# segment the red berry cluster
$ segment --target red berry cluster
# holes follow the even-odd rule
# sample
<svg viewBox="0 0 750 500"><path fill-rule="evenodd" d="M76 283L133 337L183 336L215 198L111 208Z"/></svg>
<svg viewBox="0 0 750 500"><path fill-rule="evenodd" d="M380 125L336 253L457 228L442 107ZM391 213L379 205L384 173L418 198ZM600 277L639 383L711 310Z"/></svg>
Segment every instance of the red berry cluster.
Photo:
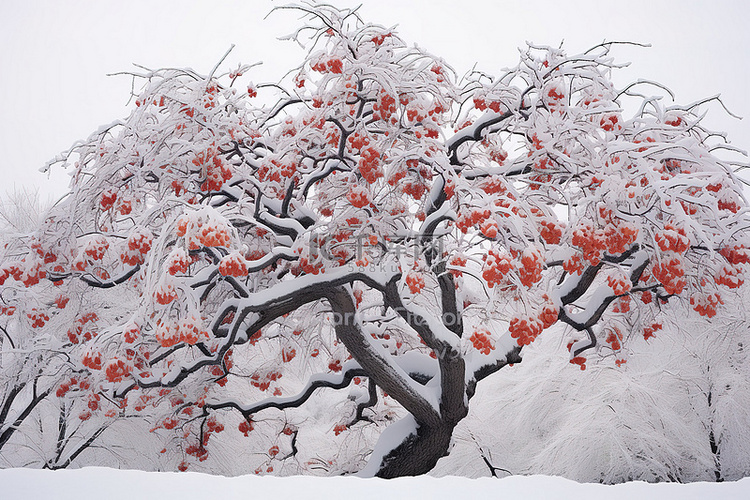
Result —
<svg viewBox="0 0 750 500"><path fill-rule="evenodd" d="M49 316L45 313L39 311L35 308L32 308L30 312L26 314L31 322L31 328L40 328L44 326L47 321L49 321Z"/></svg>
<svg viewBox="0 0 750 500"><path fill-rule="evenodd" d="M688 249L689 241L683 228L676 228L670 224L666 224L662 232L656 233L655 240L659 247L664 252L671 251L682 255Z"/></svg>
<svg viewBox="0 0 750 500"><path fill-rule="evenodd" d="M489 355L491 351L495 349L495 348L491 341L491 336L490 332L484 329L479 329L481 330L475 331L469 339L472 343L475 349L485 355Z"/></svg>
<svg viewBox="0 0 750 500"><path fill-rule="evenodd" d="M238 429L241 433L242 432L245 437L248 437L250 432L254 429L254 427L252 419L246 419L248 420L244 420L239 424Z"/></svg>
<svg viewBox="0 0 750 500"><path fill-rule="evenodd" d="M630 311L631 298L629 295L625 295L618 298L614 303L612 311L615 313L626 313Z"/></svg>
<svg viewBox="0 0 750 500"><path fill-rule="evenodd" d="M674 116L670 119L666 119L664 123L671 126L676 127L682 124L683 119L679 116Z"/></svg>
<svg viewBox="0 0 750 500"><path fill-rule="evenodd" d="M399 182L399 181L405 177L407 173L407 169L402 165L400 164L396 164L391 168L389 176L387 181L390 186L396 186Z"/></svg>
<svg viewBox="0 0 750 500"><path fill-rule="evenodd" d="M361 208L369 205L371 201L370 194L369 190L359 185L354 185L356 186L352 186L347 194L347 199L354 207Z"/></svg>
<svg viewBox="0 0 750 500"><path fill-rule="evenodd" d="M162 305L166 305L172 302L177 299L177 293L172 283L166 282L162 283L158 290L156 291L155 296L157 302Z"/></svg>
<svg viewBox="0 0 750 500"><path fill-rule="evenodd" d="M203 442L204 446L208 444L208 440L211 434L216 433L221 433L224 429L224 425L218 422L216 418L212 416L207 419L205 423L204 432L204 438Z"/></svg>
<svg viewBox="0 0 750 500"><path fill-rule="evenodd" d="M621 343L623 336L619 329L615 328L607 336L605 340L611 347L615 351L621 350Z"/></svg>
<svg viewBox="0 0 750 500"><path fill-rule="evenodd" d="M88 328L84 330L85 324L98 320L97 314L92 312L83 315L77 318L72 327L68 330L67 335L72 344L77 344L82 341L88 341L97 336L97 334Z"/></svg>
<svg viewBox="0 0 750 500"><path fill-rule="evenodd" d="M612 289L615 295L622 295L629 292L632 288L632 284L630 280L623 275L615 277L616 276L607 276L607 282L608 286Z"/></svg>
<svg viewBox="0 0 750 500"><path fill-rule="evenodd" d="M574 254L563 262L562 266L565 271L570 274L574 273L580 276L584 270L584 266L580 254Z"/></svg>
<svg viewBox="0 0 750 500"><path fill-rule="evenodd" d="M669 294L677 294L681 293L686 284L684 277L685 271L682 259L679 254L668 252L663 257L661 263L654 265L652 272L653 276L663 285L665 291Z"/></svg>
<svg viewBox="0 0 750 500"><path fill-rule="evenodd" d="M291 361L296 355L296 350L292 348L283 348L281 352L282 360L285 364Z"/></svg>
<svg viewBox="0 0 750 500"><path fill-rule="evenodd" d="M501 177L490 176L483 180L479 187L483 191L488 194L503 194L508 190L508 186L505 184L505 180Z"/></svg>
<svg viewBox="0 0 750 500"><path fill-rule="evenodd" d="M106 363L105 368L105 374L108 381L113 382L118 382L122 381L123 377L127 376L131 372L131 367L125 364L121 359L114 358Z"/></svg>
<svg viewBox="0 0 750 500"><path fill-rule="evenodd" d="M539 316L539 320L541 321L543 329L547 329L556 323L559 317L559 308L555 304L548 300L544 305L541 312ZM547 299L546 294L543 298Z"/></svg>
<svg viewBox="0 0 750 500"><path fill-rule="evenodd" d="M374 44L378 46L382 45L386 38L390 37L393 35L391 33L388 33L384 34L378 35L372 38L371 40Z"/></svg>
<svg viewBox="0 0 750 500"><path fill-rule="evenodd" d="M455 194L456 182L452 179L446 179L444 187L444 191L446 195L446 199L450 200L454 195Z"/></svg>
<svg viewBox="0 0 750 500"><path fill-rule="evenodd" d="M362 151L358 166L361 174L366 181L371 184L375 182L377 178L382 177L383 173L380 167L380 153L372 147L368 147Z"/></svg>
<svg viewBox="0 0 750 500"><path fill-rule="evenodd" d="M644 340L647 340L652 337L655 337L655 332L662 329L662 324L658 323L653 323L653 324L644 328L644 334L643 332Z"/></svg>
<svg viewBox="0 0 750 500"><path fill-rule="evenodd" d="M8 278L9 277L13 277L16 281L20 281L23 275L23 271L20 266L14 263L7 263L9 264L4 264L2 268L0 268L0 285L3 285Z"/></svg>
<svg viewBox="0 0 750 500"><path fill-rule="evenodd" d="M107 189L102 193L100 201L100 205L103 210L107 210L113 207L117 199L117 192L111 189Z"/></svg>
<svg viewBox="0 0 750 500"><path fill-rule="evenodd" d="M193 456L200 461L205 461L208 456L208 451L203 445L199 443L195 443L185 448L185 452L189 455ZM177 468L181 471L187 470L187 464L183 461L182 464Z"/></svg>
<svg viewBox="0 0 750 500"><path fill-rule="evenodd" d="M321 59L316 63L311 66L312 70L322 73L329 72L336 74L341 74L343 71L343 63L340 58L335 57L325 60Z"/></svg>
<svg viewBox="0 0 750 500"><path fill-rule="evenodd" d="M123 337L128 344L131 344L137 340L141 335L141 329L134 323L129 323L122 332Z"/></svg>
<svg viewBox="0 0 750 500"><path fill-rule="evenodd" d="M453 269L449 269L449 272L455 277L459 277L463 275L463 272L460 270L455 268L463 268L466 266L468 259L464 257L459 256L455 256L449 261L449 265L453 267Z"/></svg>
<svg viewBox="0 0 750 500"><path fill-rule="evenodd" d="M377 102L373 106L373 120L389 120L396 111L396 99L384 90L381 90L378 96Z"/></svg>
<svg viewBox="0 0 750 500"><path fill-rule="evenodd" d="M88 352L84 354L82 362L83 365L91 369L96 370L100 370L102 367L102 362L101 353L97 352L91 353Z"/></svg>
<svg viewBox="0 0 750 500"><path fill-rule="evenodd" d="M194 345L202 339L208 338L208 333L204 330L200 321L196 317L190 316L183 319L179 324L178 330L179 332L179 341L190 345Z"/></svg>
<svg viewBox="0 0 750 500"><path fill-rule="evenodd" d="M724 265L719 274L715 279L716 283L726 286L733 289L742 285L745 281L739 276L743 273L739 267Z"/></svg>
<svg viewBox="0 0 750 500"><path fill-rule="evenodd" d="M474 97L473 102L476 109L480 110L484 110L488 108L494 112L499 113L501 108L501 104L499 101L493 100L488 104L485 98L481 97Z"/></svg>
<svg viewBox="0 0 750 500"><path fill-rule="evenodd" d="M638 234L638 228L628 223L620 221L613 221L605 226L604 233L605 243L609 254L614 255L623 253L636 241Z"/></svg>
<svg viewBox="0 0 750 500"><path fill-rule="evenodd" d="M725 247L720 249L719 252L730 264L735 265L746 264L750 263L750 253L746 247L740 246L735 246L733 247Z"/></svg>
<svg viewBox="0 0 750 500"><path fill-rule="evenodd" d="M238 252L234 252L221 259L219 266L219 273L223 276L242 277L247 276L248 271L246 262L243 256Z"/></svg>
<svg viewBox="0 0 750 500"><path fill-rule="evenodd" d="M255 387L260 389L261 391L265 391L269 389L271 383L281 378L283 373L274 371L264 374L266 375L262 378L257 372L250 376L251 381L251 385Z"/></svg>
<svg viewBox="0 0 750 500"><path fill-rule="evenodd" d="M84 254L94 261L102 259L106 251L109 247L109 243L104 236L99 235L89 240L84 248Z"/></svg>
<svg viewBox="0 0 750 500"><path fill-rule="evenodd" d="M409 288L412 294L416 294L420 292L425 286L425 282L423 277L421 274L414 272L410 272L407 276L405 281Z"/></svg>
<svg viewBox="0 0 750 500"><path fill-rule="evenodd" d="M512 318L509 326L509 330L512 338L515 338L519 346L530 345L543 330L543 324L538 318L523 318L515 317Z"/></svg>
<svg viewBox="0 0 750 500"><path fill-rule="evenodd" d="M201 244L206 247L230 247L230 237L229 232L225 225L214 221L210 221L202 226L198 234L198 239Z"/></svg>
<svg viewBox="0 0 750 500"><path fill-rule="evenodd" d="M488 254L484 258L484 264L482 276L487 283L487 287L492 288L501 283L505 276L509 273L513 266L510 256L506 253L493 250L489 250Z"/></svg>
<svg viewBox="0 0 750 500"><path fill-rule="evenodd" d="M402 188L403 192L411 197L416 200L421 200L427 190L427 185L420 179L416 180L409 180L403 183Z"/></svg>
<svg viewBox="0 0 750 500"><path fill-rule="evenodd" d="M491 211L487 209L484 210L474 209L468 213L462 212L459 216L456 222L456 226L465 234L468 230L468 229L481 222L487 219L491 216Z"/></svg>
<svg viewBox="0 0 750 500"><path fill-rule="evenodd" d="M56 305L58 309L65 309L65 306L68 305L68 301L70 301L70 297L66 297L65 295L58 295L55 299L55 305Z"/></svg>
<svg viewBox="0 0 750 500"><path fill-rule="evenodd" d="M76 385L82 391L88 390L90 387L90 383L85 379L80 380L75 377L71 377L68 381L61 383L61 384L56 391L56 397L62 397L68 392L75 389Z"/></svg>
<svg viewBox="0 0 750 500"><path fill-rule="evenodd" d="M322 260L319 260L315 262L311 262L305 257L300 257L299 264L296 274L293 269L293 274L298 275L301 273L316 275L320 273L323 268L324 264Z"/></svg>
<svg viewBox="0 0 750 500"><path fill-rule="evenodd" d="M523 285L527 287L530 287L541 280L543 266L544 264L542 256L539 250L527 247L522 254L521 262L521 266L518 270L519 277Z"/></svg>
<svg viewBox="0 0 750 500"><path fill-rule="evenodd" d="M174 346L180 342L179 327L175 322L158 320L154 335L161 346L166 348Z"/></svg>
<svg viewBox="0 0 750 500"><path fill-rule="evenodd" d="M604 230L595 230L591 225L582 225L573 231L571 244L581 249L583 253L583 259L594 266L598 264L603 256L606 245Z"/></svg>
<svg viewBox="0 0 750 500"><path fill-rule="evenodd" d="M205 168L205 180L201 185L201 191L217 191L221 189L225 182L229 181L232 177L232 171L222 157L217 155L212 157L211 161L204 160L203 165ZM192 162L195 163L196 159Z"/></svg>
<svg viewBox="0 0 750 500"><path fill-rule="evenodd" d="M622 129L622 125L619 123L621 118L616 114L606 114L601 118L600 122L600 126L606 131L618 131Z"/></svg>
<svg viewBox="0 0 750 500"><path fill-rule="evenodd" d="M144 231L134 230L129 236L126 243L128 248L119 256L124 264L134 265L142 264L145 260L145 256L151 249L153 238L150 234Z"/></svg>
<svg viewBox="0 0 750 500"><path fill-rule="evenodd" d="M581 370L585 370L586 368L586 364L585 364L587 360L585 357L580 356L576 356L569 360L570 363L579 365Z"/></svg>
<svg viewBox="0 0 750 500"><path fill-rule="evenodd" d="M564 91L565 90L560 87L555 86L551 87L547 93L547 95L551 100L556 101L561 100L565 98Z"/></svg>
<svg viewBox="0 0 750 500"><path fill-rule="evenodd" d="M552 245L559 244L562 235L562 231L563 225L554 221L548 221L544 220L540 222L541 229L540 230L540 235L545 242Z"/></svg>
<svg viewBox="0 0 750 500"><path fill-rule="evenodd" d="M370 139L366 132L355 131L348 137L347 142L350 149L354 152L361 151L361 149L370 144Z"/></svg>
<svg viewBox="0 0 750 500"><path fill-rule="evenodd" d="M710 318L716 315L717 309L719 305L724 303L719 293L709 294L695 293L690 298L690 303L694 310L698 312L701 316L706 316Z"/></svg>
<svg viewBox="0 0 750 500"><path fill-rule="evenodd" d="M497 236L499 227L498 228L498 223L494 220L488 219L483 222L480 226L480 230L483 235L488 238L493 239Z"/></svg>
<svg viewBox="0 0 750 500"><path fill-rule="evenodd" d="M190 259L188 253L181 248L175 248L168 256L165 262L165 266L169 274L174 275L186 272L190 263Z"/></svg>

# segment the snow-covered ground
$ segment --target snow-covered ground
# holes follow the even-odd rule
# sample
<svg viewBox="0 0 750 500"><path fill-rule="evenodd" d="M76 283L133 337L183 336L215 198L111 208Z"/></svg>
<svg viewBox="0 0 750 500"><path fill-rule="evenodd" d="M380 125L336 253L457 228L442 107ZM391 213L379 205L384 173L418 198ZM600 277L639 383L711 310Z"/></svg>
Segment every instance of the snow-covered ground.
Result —
<svg viewBox="0 0 750 500"><path fill-rule="evenodd" d="M382 498L392 499L443 498L515 498L525 500L542 499L546 500L565 499L587 500L618 499L675 499L684 500L717 498L727 500L750 498L750 477L737 482L676 484L672 483L651 484L636 482L610 486L595 484L581 484L557 477L539 476L514 476L501 479L471 479L455 477L437 478L432 477L406 478L393 480L361 479L353 477L319 478L298 476L282 478L274 477L242 476L232 478L194 473L160 473L100 468L85 468L76 470L47 471L28 469L0 469L0 497L4 500L84 500L105 498L109 500L155 499L162 500L265 498L283 499L292 498L359 499Z"/></svg>

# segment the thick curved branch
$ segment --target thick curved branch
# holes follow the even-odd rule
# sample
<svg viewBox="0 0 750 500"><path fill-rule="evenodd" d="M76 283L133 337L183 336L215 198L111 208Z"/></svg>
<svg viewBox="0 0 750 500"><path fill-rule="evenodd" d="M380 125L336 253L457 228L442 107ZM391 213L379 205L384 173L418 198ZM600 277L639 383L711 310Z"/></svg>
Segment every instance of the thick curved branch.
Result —
<svg viewBox="0 0 750 500"><path fill-rule="evenodd" d="M448 152L449 159L451 164L456 166L461 165L461 161L457 158L457 150L463 144L470 141L480 141L486 129L487 129L513 116L512 112L507 112L502 114L492 113L487 113L478 119L470 126L458 132L446 142L446 148Z"/></svg>
<svg viewBox="0 0 750 500"><path fill-rule="evenodd" d="M467 399L471 399L475 394L477 384L482 380L495 373L504 367L510 364L520 363L522 359L520 355L522 347L515 345L508 350L503 357L498 358L493 364L484 364L474 371L471 379L467 384L466 389Z"/></svg>
<svg viewBox="0 0 750 500"><path fill-rule="evenodd" d="M615 300L622 296L609 293L603 293L597 294L596 291L590 302L582 312L573 316L562 308L560 310L559 319L579 331L586 330L592 328L600 319L610 304ZM637 254L635 252L637 245L634 245L633 250L628 257L634 255L634 266L631 270L629 279L633 285L637 284L640 277L648 265L649 260L645 251ZM601 289L609 289L609 287L602 286ZM623 261L627 258L623 256ZM571 302L562 302L568 304ZM582 319L578 319L579 315Z"/></svg>
<svg viewBox="0 0 750 500"><path fill-rule="evenodd" d="M251 334L276 319L308 303L330 297L331 293L342 285L360 281L375 289L384 289L383 278L392 276L393 273L383 274L379 273L351 272L342 269L339 273L331 272L326 276L304 275L291 282L284 282L263 291L250 294L245 298L228 299L221 308L225 310L234 309L237 313L225 341L217 352L210 356L199 357L188 364L177 368L160 379L151 380L135 377L132 383L117 391L116 396L122 397L135 388L174 387L186 379L189 375L206 366L217 365L221 363L226 352L232 345L246 342ZM244 335L239 335L239 329L250 314L256 314L257 318L245 327ZM224 317L223 312L217 316ZM213 324L212 331L217 330Z"/></svg>
<svg viewBox="0 0 750 500"><path fill-rule="evenodd" d="M351 368L344 368L340 374L321 374L311 377L306 386L300 393L295 396L285 398L277 397L268 398L262 401L248 405L243 405L234 401L230 401L219 403L206 403L204 408L216 410L223 409L232 408L242 413L244 417L248 418L256 413L269 408L273 408L281 410L300 407L304 403L319 389L323 388L340 389L347 387L355 376L366 376L367 374L364 370L355 363L351 363Z"/></svg>
<svg viewBox="0 0 750 500"><path fill-rule="evenodd" d="M365 410L372 407L378 403L377 385L370 379L368 379L368 400L362 402L357 405L355 416L352 422L351 422L346 426L349 427L362 420L370 420L362 415Z"/></svg>
<svg viewBox="0 0 750 500"><path fill-rule="evenodd" d="M362 367L375 383L397 401L419 421L429 424L437 424L441 418L436 408L437 401L429 401L426 394L415 387L415 383L405 371L387 359L388 353L379 351L369 340L369 336L362 331L357 315L353 297L347 289L339 286L327 292L327 299L337 318L334 325L337 336L353 357Z"/></svg>
<svg viewBox="0 0 750 500"><path fill-rule="evenodd" d="M440 370L440 405L442 417L451 422L457 422L466 415L468 410L464 402L465 386L465 364L460 347L460 337L453 329L449 329L446 324L457 320L448 321L444 310L443 318L439 321L431 321L424 313L413 306L409 308L404 304L399 294L396 280L390 282L386 288L384 296L386 305L392 309L404 319L408 324L436 354ZM453 298L453 305L447 304L448 310L453 310L456 318L458 314L454 296L443 296L444 301L449 301Z"/></svg>
<svg viewBox="0 0 750 500"><path fill-rule="evenodd" d="M82 275L80 278L83 282L93 287L107 289L125 282L140 270L140 265L137 264L115 279L107 280L102 280L92 275ZM58 281L63 278L50 277L50 281Z"/></svg>
<svg viewBox="0 0 750 500"><path fill-rule="evenodd" d="M585 294L593 282L604 263L622 263L634 255L641 247L637 244L633 244L628 250L617 256L606 255L602 257L601 262L595 266L590 266L586 268L580 277L576 278L570 275L567 280L563 281L561 285L564 295L561 296L561 301L563 305L571 304ZM637 273L639 278L646 266ZM564 281L570 281L568 284ZM633 283L637 283L637 279Z"/></svg>

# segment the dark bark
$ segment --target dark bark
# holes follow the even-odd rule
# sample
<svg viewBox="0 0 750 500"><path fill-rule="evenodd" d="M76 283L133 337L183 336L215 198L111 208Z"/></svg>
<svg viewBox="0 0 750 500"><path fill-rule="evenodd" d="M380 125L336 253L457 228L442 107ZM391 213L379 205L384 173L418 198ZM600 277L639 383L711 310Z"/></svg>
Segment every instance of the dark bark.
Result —
<svg viewBox="0 0 750 500"><path fill-rule="evenodd" d="M463 357L446 342L440 339L428 327L424 318L409 312L402 302L394 281L387 286L384 294L388 305L402 317L438 355L438 361L441 373L440 407L438 412L426 401L412 390L409 381L405 380L372 350L354 318L355 307L349 291L339 286L329 297L329 302L339 318L352 318L352 320L339 322L336 326L337 335L352 355L368 373L373 381L409 411L415 419L418 426L416 435L411 435L384 457L376 476L383 478L390 478L425 474L434 468L438 460L448 454L454 428L468 413L465 383L465 366Z"/></svg>
<svg viewBox="0 0 750 500"><path fill-rule="evenodd" d="M244 417L249 418L254 414L269 408L281 410L300 407L318 390L323 388L336 389L341 389L349 386L352 380L356 376L367 376L366 371L359 369L352 369L344 372L339 381L322 380L318 380L311 383L303 391L293 398L285 398L282 400L275 398L269 398L245 408L234 401L229 401L218 403L205 403L204 408L203 415L208 415L208 409L215 410L222 409L233 408L240 412ZM368 405L372 406L373 402Z"/></svg>
<svg viewBox="0 0 750 500"><path fill-rule="evenodd" d="M413 476L425 474L434 468L440 458L448 454L453 431L457 422L452 424L446 421L431 425L420 424L416 436L412 435L393 450L384 458L377 476L386 479L407 476Z"/></svg>
<svg viewBox="0 0 750 500"><path fill-rule="evenodd" d="M18 416L15 421L4 430L0 436L0 450L6 444L18 428L31 413L41 401L43 401L51 391L51 388L41 393L36 393L36 384L34 384L34 392L30 401ZM13 395L15 399L17 393ZM7 405L7 409L11 406ZM5 412L5 407L3 409Z"/></svg>
<svg viewBox="0 0 750 500"><path fill-rule="evenodd" d="M420 422L431 425L436 424L440 421L440 416L430 403L417 392L408 381L403 379L395 368L374 349L362 331L356 318L356 309L351 293L345 288L340 286L334 288L328 292L328 300L337 318L334 326L338 338L346 347L349 352L376 384L396 400Z"/></svg>
<svg viewBox="0 0 750 500"><path fill-rule="evenodd" d="M59 462L60 458L59 455L55 462L46 464L44 468L52 470L57 470L66 468L84 451L90 447L109 426L109 424L100 427L85 441L77 447L66 460Z"/></svg>

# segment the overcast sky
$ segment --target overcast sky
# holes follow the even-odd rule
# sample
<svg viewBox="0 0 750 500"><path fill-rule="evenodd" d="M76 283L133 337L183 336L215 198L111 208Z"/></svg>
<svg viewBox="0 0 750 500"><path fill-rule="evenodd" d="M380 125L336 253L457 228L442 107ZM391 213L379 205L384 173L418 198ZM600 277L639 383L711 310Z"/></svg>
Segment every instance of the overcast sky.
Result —
<svg viewBox="0 0 750 500"><path fill-rule="evenodd" d="M0 5L0 163L4 191L23 186L38 186L44 195L60 196L67 188L67 176L60 171L48 180L37 171L49 159L104 124L126 115L131 79L107 74L133 69L132 62L151 67L188 66L206 74L233 43L236 47L226 62L228 67L243 63L265 62L252 77L255 82L278 80L288 69L299 64L304 53L295 44L275 40L297 26L297 14L279 11L264 19L273 6L288 3L269 0L119 0L1 0ZM473 66L495 74L517 62L517 49L527 41L556 46L563 42L569 53L580 52L604 40L625 40L652 44L651 48L618 47L613 53L618 60L634 63L614 78L620 86L639 78L655 79L672 89L682 104L720 93L729 110L746 118L741 121L731 118L718 106L711 107L707 122L712 128L729 132L733 144L750 150L750 99L746 98L750 84L750 30L747 25L750 3L743 0L688 1L632 0L618 2L602 0L555 1L513 0L479 1L463 0L331 0L342 7L362 4L361 15L369 21L389 26L398 24L401 37L442 57L461 74Z"/></svg>

